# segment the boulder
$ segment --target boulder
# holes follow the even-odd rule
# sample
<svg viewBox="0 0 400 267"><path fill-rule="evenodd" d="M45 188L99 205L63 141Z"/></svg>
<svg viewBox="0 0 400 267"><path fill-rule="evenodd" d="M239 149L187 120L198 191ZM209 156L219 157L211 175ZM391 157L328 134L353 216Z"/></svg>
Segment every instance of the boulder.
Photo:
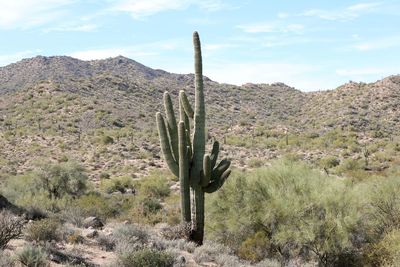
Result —
<svg viewBox="0 0 400 267"><path fill-rule="evenodd" d="M84 227L87 228L91 227L96 229L97 228L102 228L104 225L102 221L97 217L92 216L84 219L83 224Z"/></svg>

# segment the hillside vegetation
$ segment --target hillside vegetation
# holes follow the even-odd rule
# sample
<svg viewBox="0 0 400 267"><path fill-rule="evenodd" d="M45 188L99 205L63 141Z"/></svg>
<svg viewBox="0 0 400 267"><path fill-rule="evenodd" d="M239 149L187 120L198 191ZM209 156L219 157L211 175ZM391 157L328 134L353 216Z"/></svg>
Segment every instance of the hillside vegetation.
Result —
<svg viewBox="0 0 400 267"><path fill-rule="evenodd" d="M207 112L207 152L215 139L221 143L220 159L225 157L233 162L233 173L219 191L206 197L205 241L202 247L187 241L190 232L187 225L180 223L179 180L168 171L161 154L154 113L161 109L164 90L169 92L176 108L179 91L184 90L192 103L194 99L194 74L175 74L149 68L133 60L122 57L91 61L83 61L68 57L45 57L39 56L0 68L0 266L64 266L359 266L395 266L400 260L400 168L399 104L400 76L392 76L370 84L350 82L334 90L304 93L282 83L231 85L218 83L204 77Z"/></svg>

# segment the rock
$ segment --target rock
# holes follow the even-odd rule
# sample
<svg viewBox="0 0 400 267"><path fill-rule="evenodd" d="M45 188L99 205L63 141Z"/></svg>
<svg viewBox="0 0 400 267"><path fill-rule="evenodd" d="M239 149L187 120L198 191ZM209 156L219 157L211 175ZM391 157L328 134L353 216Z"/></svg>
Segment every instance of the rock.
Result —
<svg viewBox="0 0 400 267"><path fill-rule="evenodd" d="M94 238L98 236L99 235L98 231L92 228L90 228L86 230L83 232L84 233L82 234L88 238Z"/></svg>
<svg viewBox="0 0 400 267"><path fill-rule="evenodd" d="M25 210L16 206L10 202L3 196L0 193L0 210L4 209L8 210L17 215L20 215L25 212Z"/></svg>
<svg viewBox="0 0 400 267"><path fill-rule="evenodd" d="M93 228L100 228L104 226L103 222L97 217L91 216L93 217L89 217L85 218L83 222L83 226L86 228L92 227Z"/></svg>
<svg viewBox="0 0 400 267"><path fill-rule="evenodd" d="M135 189L128 188L128 190L127 188L125 193L127 194L131 194L135 195L136 192Z"/></svg>

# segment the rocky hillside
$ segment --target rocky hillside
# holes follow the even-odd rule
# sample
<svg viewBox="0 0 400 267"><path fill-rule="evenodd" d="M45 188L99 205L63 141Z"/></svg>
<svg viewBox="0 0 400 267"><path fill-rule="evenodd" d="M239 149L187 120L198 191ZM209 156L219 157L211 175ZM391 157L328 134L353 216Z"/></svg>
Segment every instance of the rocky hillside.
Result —
<svg viewBox="0 0 400 267"><path fill-rule="evenodd" d="M0 68L0 167L3 175L23 172L39 161L60 161L75 160L83 163L95 177L104 172L115 174L126 174L135 175L150 168L163 167L160 157L154 119L155 112L162 109L161 101L163 92L168 90L176 101L179 90L185 90L190 98L194 97L193 74L175 74L149 68L133 60L121 56L104 60L84 61L65 56L49 57L38 56ZM350 83L331 91L305 93L281 83L267 84L247 84L240 86L216 83L205 77L205 91L208 114L209 136L217 138L225 143L225 154L238 160L237 166L246 166L253 159L269 159L285 153L295 153L304 158L314 161L324 156L316 144L314 150L307 146L307 152L300 146L301 142L310 145L315 138L322 138L325 134L337 129L354 132L359 138L358 145L367 137L388 137L400 129L398 119L400 115L400 76L392 76L372 84ZM290 145L295 143L297 147L285 147L286 131Z"/></svg>

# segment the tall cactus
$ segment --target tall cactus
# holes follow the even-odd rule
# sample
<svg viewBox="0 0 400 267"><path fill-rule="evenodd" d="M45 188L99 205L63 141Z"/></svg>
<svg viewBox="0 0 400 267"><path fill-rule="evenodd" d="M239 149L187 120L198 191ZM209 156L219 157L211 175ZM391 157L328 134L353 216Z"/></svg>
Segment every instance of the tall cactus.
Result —
<svg viewBox="0 0 400 267"><path fill-rule="evenodd" d="M198 33L194 32L193 37L195 65L195 107L194 112L184 91L180 91L179 98L179 121L177 124L174 112L171 99L168 92L164 92L164 101L166 121L159 111L156 116L162 152L165 160L172 173L179 178L180 183L181 203L181 213L182 221L186 223L191 223L192 228L190 239L200 245L203 243L204 233L204 205L205 193L212 193L218 190L224 183L230 174L229 168L230 164L230 160L224 159L217 165L217 160L219 152L219 143L215 141L210 155L205 153L206 138L205 121L205 107L203 83L201 47ZM190 123L191 119L193 122L193 138L191 141ZM194 203L191 208L191 200L190 187L194 193L193 196Z"/></svg>

